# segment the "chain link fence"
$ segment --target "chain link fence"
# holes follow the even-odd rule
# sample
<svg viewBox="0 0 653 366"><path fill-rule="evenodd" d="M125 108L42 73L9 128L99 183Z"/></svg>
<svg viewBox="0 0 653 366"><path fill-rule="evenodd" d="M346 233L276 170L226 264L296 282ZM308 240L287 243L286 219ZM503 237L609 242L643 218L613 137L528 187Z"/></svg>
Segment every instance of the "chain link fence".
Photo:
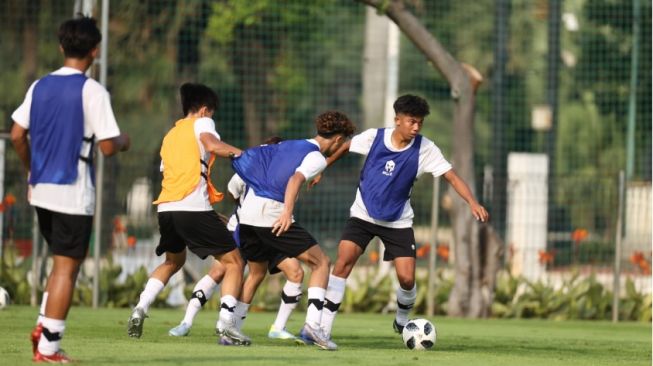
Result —
<svg viewBox="0 0 653 366"><path fill-rule="evenodd" d="M640 286L650 288L651 231L651 1L640 1L639 34L634 36L634 0L575 0L559 1L483 0L472 2L421 0L405 1L418 18L456 59L476 67L487 79L477 92L475 131L476 195L492 212L492 222L505 243L505 266L523 275L538 265L534 279L580 269L584 273L610 273L614 260L618 199L618 172L632 162L626 189L623 272L650 281ZM387 125L382 116L370 123L369 116L387 108L381 100L375 108L364 108L364 72L383 60L367 60L365 50L388 37L386 33L369 31L370 17L378 17L361 2L348 0L288 1L256 0L159 0L141 1L111 0L109 9L107 82L118 124L132 137L132 151L106 160L103 205L104 231L100 245L103 255L149 250L156 241L156 208L150 204L160 190L159 149L163 135L181 115L177 88L186 81L206 83L220 95L220 107L214 117L222 140L240 147L253 146L274 135L288 139L312 137L314 116L330 108L346 113L362 129ZM11 129L11 113L20 104L30 83L61 64L56 34L59 23L73 15L75 1L4 0L0 12L0 113L4 131ZM321 184L309 192L303 190L295 216L314 235L333 258L355 191L362 159L352 154L328 169ZM414 93L426 98L432 108L422 133L436 143L451 161L453 106L449 85L406 38L400 36L397 94ZM32 249L33 213L26 201L25 173L8 141L2 151L2 246L28 259ZM436 242L438 266L448 268L453 257L447 189L440 189L438 238L431 237L432 179L425 175L415 185L412 196L420 267L426 265L429 243ZM213 179L223 191L232 173L227 161L219 161ZM632 156L627 155L629 112L633 121ZM376 263L379 253L369 249L362 263ZM509 156L521 153L527 161L511 167ZM214 208L228 215L233 208L225 201ZM543 164L527 162L540 156L547 160ZM193 262L199 274L207 264ZM523 269L517 270L514 261L523 261ZM635 90L630 83L635 72ZM100 20L97 3L94 15Z"/></svg>

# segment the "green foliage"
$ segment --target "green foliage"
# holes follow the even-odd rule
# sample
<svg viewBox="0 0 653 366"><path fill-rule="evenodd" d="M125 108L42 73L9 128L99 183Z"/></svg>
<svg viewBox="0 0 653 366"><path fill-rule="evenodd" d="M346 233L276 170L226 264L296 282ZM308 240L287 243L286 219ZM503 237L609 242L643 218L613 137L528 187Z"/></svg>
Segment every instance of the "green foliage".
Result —
<svg viewBox="0 0 653 366"><path fill-rule="evenodd" d="M27 280L31 267L31 262L26 260L18 260L15 247L11 245L5 245L3 249L3 260L0 264L2 267L0 270L0 287L2 287L9 293L12 303L19 304L27 304L30 302L31 288Z"/></svg>
<svg viewBox="0 0 653 366"><path fill-rule="evenodd" d="M497 283L494 302L492 306L493 316L504 318L539 318L557 320L606 320L611 319L613 298L612 293L599 283L594 275L583 277L576 273L563 281L559 288L541 281L531 282L519 277L515 277L503 270L497 278ZM651 322L651 296L642 294L636 291L632 281L629 277L626 282L626 295L620 299L620 312L619 316L621 320L637 320L647 322Z"/></svg>

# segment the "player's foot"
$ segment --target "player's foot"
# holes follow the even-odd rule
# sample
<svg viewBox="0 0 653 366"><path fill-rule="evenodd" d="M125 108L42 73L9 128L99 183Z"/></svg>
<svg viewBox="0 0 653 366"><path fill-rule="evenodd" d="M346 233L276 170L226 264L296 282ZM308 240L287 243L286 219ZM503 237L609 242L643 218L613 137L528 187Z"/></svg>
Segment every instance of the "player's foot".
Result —
<svg viewBox="0 0 653 366"><path fill-rule="evenodd" d="M280 330L276 328L272 325L269 330L268 334L268 338L274 339L287 340L295 340L297 337L292 334L293 333L288 332L285 328Z"/></svg>
<svg viewBox="0 0 653 366"><path fill-rule="evenodd" d="M311 327L308 323L306 323L300 332L300 337L307 345L313 344L322 349L327 350L337 350L337 345L326 336L321 328L318 327L316 328Z"/></svg>
<svg viewBox="0 0 653 366"><path fill-rule="evenodd" d="M66 355L62 350L60 350L51 355L44 355L40 353L37 349L33 357L32 361L36 363L60 363L64 364L73 362L73 360Z"/></svg>
<svg viewBox="0 0 653 366"><path fill-rule="evenodd" d="M222 328L216 328L216 333L220 338L219 344L231 345L246 346L251 345L251 339L245 335L236 328L235 324L231 323L232 324L227 324ZM223 341L226 342L228 343L223 343Z"/></svg>
<svg viewBox="0 0 653 366"><path fill-rule="evenodd" d="M37 352L38 346L43 329L42 323L38 323L32 331L30 335L32 346L34 356Z"/></svg>
<svg viewBox="0 0 653 366"><path fill-rule="evenodd" d="M403 332L404 326L397 323L396 318L393 322L393 329L395 333L402 334Z"/></svg>
<svg viewBox="0 0 653 366"><path fill-rule="evenodd" d="M169 330L169 334L170 336L181 337L186 336L190 333L191 326L186 323L182 323L175 327Z"/></svg>
<svg viewBox="0 0 653 366"><path fill-rule="evenodd" d="M128 321L127 332L130 337L140 338L142 334L143 328L144 320L147 316L142 308L135 307Z"/></svg>

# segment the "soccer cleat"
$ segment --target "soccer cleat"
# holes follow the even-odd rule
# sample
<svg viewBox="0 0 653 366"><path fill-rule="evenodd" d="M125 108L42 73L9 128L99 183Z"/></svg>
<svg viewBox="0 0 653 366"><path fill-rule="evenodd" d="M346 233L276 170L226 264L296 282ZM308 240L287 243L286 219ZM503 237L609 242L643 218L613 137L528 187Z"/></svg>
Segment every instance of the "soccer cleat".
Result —
<svg viewBox="0 0 653 366"><path fill-rule="evenodd" d="M315 328L311 327L308 323L306 323L300 332L300 337L304 342L305 344L309 345L313 344L322 349L327 350L337 350L337 345L326 336L321 328Z"/></svg>
<svg viewBox="0 0 653 366"><path fill-rule="evenodd" d="M219 343L226 345L247 346L251 345L251 339L247 336L240 332L236 327L234 323L230 323L223 328L216 328L216 333L220 338Z"/></svg>
<svg viewBox="0 0 653 366"><path fill-rule="evenodd" d="M393 328L395 333L402 334L403 332L404 326L397 323L396 318L393 322Z"/></svg>
<svg viewBox="0 0 653 366"><path fill-rule="evenodd" d="M182 323L175 327L169 330L169 335L171 336L180 337L187 336L191 330L191 326L186 323Z"/></svg>
<svg viewBox="0 0 653 366"><path fill-rule="evenodd" d="M142 308L135 307L128 321L127 330L128 336L131 337L140 338L142 334L143 328L144 320L147 316Z"/></svg>
<svg viewBox="0 0 653 366"><path fill-rule="evenodd" d="M42 323L38 323L32 331L30 335L32 346L34 356L37 352L38 346L43 329Z"/></svg>
<svg viewBox="0 0 653 366"><path fill-rule="evenodd" d="M32 361L36 363L60 363L64 364L73 362L73 360L66 355L62 350L60 350L51 355L43 355L37 350L34 355Z"/></svg>
<svg viewBox="0 0 653 366"><path fill-rule="evenodd" d="M285 328L280 330L275 328L273 324L269 330L268 334L268 338L274 339L289 340L294 340L298 337L295 337L292 333L288 332Z"/></svg>

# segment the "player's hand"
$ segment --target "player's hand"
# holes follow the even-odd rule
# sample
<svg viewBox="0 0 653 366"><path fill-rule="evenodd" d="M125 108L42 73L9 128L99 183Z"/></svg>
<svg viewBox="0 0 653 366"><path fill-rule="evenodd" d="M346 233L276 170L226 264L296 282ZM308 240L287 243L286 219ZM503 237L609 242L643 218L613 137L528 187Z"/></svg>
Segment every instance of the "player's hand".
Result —
<svg viewBox="0 0 653 366"><path fill-rule="evenodd" d="M220 213L217 213L219 219L223 224L227 225L229 221L229 218L226 216Z"/></svg>
<svg viewBox="0 0 653 366"><path fill-rule="evenodd" d="M322 174L320 173L311 180L309 181L307 189L309 190L315 186L316 185L320 183L322 176Z"/></svg>
<svg viewBox="0 0 653 366"><path fill-rule="evenodd" d="M121 133L121 134L119 137L121 148L120 146L120 151L125 152L123 151L128 151L131 145L131 143L129 135L125 133Z"/></svg>
<svg viewBox="0 0 653 366"><path fill-rule="evenodd" d="M275 222L272 227L272 233L279 237L288 230L292 223L292 213L288 213L285 210Z"/></svg>
<svg viewBox="0 0 653 366"><path fill-rule="evenodd" d="M489 215L487 211L484 207L477 203L475 203L469 206L471 210L473 215L477 221L483 222L487 222L489 218Z"/></svg>

